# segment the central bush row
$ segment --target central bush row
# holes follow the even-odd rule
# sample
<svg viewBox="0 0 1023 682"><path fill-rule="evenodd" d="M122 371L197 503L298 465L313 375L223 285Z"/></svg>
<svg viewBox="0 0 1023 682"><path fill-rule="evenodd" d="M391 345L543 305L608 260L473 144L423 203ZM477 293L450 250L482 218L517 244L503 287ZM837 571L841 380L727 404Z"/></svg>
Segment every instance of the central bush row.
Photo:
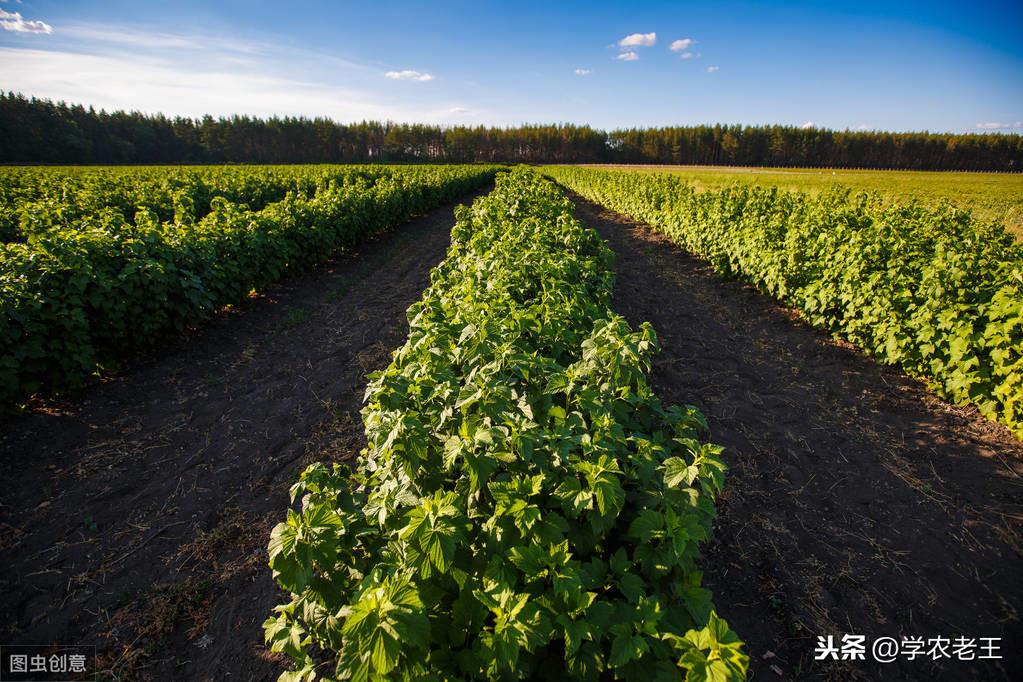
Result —
<svg viewBox="0 0 1023 682"><path fill-rule="evenodd" d="M748 663L738 639L715 614L696 565L700 543L708 538L724 476L719 447L700 441L706 423L694 407L662 406L645 379L657 343L649 324L636 331L609 310L613 281L610 250L599 237L572 218L572 205L552 183L522 169L498 177L497 189L470 208L460 207L447 259L433 271L431 285L409 311L410 335L387 369L371 377L364 416L368 444L354 472L348 465L311 465L291 492L302 504L274 529L268 551L276 579L293 596L264 625L271 649L291 655L296 669L281 679L604 679L655 680L742 679Z"/></svg>

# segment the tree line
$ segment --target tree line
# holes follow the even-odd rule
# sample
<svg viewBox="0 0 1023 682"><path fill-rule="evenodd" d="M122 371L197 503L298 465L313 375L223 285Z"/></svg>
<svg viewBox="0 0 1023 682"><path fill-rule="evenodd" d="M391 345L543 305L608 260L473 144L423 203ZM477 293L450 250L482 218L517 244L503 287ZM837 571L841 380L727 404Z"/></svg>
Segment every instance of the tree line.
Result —
<svg viewBox="0 0 1023 682"><path fill-rule="evenodd" d="M960 134L920 132L844 131L786 126L702 125L604 131L580 124L524 125L516 127L448 126L369 121L342 124L327 118L281 117L261 118L246 116L188 118L120 111L108 111L0 91L0 163L113 164L418 162L626 163L876 168L927 170L1023 171L1023 136L1012 134Z"/></svg>

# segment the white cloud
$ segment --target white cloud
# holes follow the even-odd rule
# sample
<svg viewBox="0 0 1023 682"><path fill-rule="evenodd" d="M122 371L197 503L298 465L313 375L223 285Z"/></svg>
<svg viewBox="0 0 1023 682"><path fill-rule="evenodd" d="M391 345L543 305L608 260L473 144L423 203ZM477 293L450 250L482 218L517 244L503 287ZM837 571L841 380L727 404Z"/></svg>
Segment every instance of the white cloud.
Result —
<svg viewBox="0 0 1023 682"><path fill-rule="evenodd" d="M230 36L215 36L201 26L179 31L159 26L119 23L61 23L52 37L21 36L32 45L0 40L0 89L55 101L78 103L109 111L124 110L188 117L245 114L255 116L322 116L344 122L371 120L446 124L466 120L481 124L506 126L545 117L543 105L530 108L518 101L472 98L473 105L463 115L449 112L459 99L436 89L447 81L445 74L428 83L394 81L384 77L379 61L360 62L357 54L297 46L240 33ZM464 84L479 89L482 85L468 81ZM72 27L83 31L71 35Z"/></svg>
<svg viewBox="0 0 1023 682"><path fill-rule="evenodd" d="M628 47L651 46L656 43L656 32L652 32L647 34L635 33L627 36L619 41L618 45L622 47Z"/></svg>
<svg viewBox="0 0 1023 682"><path fill-rule="evenodd" d="M468 111L465 107L457 106L449 109L449 113L456 114L466 113Z"/></svg>
<svg viewBox="0 0 1023 682"><path fill-rule="evenodd" d="M172 49L205 50L209 48L212 38L197 36L186 36L168 33L149 31L131 27L104 26L89 24L74 24L61 29L61 35L84 41L147 48L151 50L163 48ZM257 44L230 40L219 36L216 40L216 48L240 52L252 53L262 51Z"/></svg>
<svg viewBox="0 0 1023 682"><path fill-rule="evenodd" d="M431 74L407 69L408 70L396 71L391 71L384 73L385 77L395 80L411 80L424 82L427 81L431 81L433 78Z"/></svg>
<svg viewBox="0 0 1023 682"><path fill-rule="evenodd" d="M61 27L60 35L82 44L86 53L120 54L128 59L140 54L158 54L169 58L168 50L175 50L181 59L197 58L205 60L212 59L224 64L256 66L259 57L272 58L277 62L299 58L315 62L322 68L335 71L343 69L356 70L376 74L376 69L328 53L294 48L286 48L263 41L251 41L237 40L226 37L200 34L186 35L154 31L145 27L87 24L73 24Z"/></svg>
<svg viewBox="0 0 1023 682"><path fill-rule="evenodd" d="M989 122L977 123L976 128L983 130L998 130L1023 129L1023 121L1019 121L1015 122Z"/></svg>
<svg viewBox="0 0 1023 682"><path fill-rule="evenodd" d="M815 123L812 121L805 121L800 127L800 128L805 129L811 129L816 127Z"/></svg>
<svg viewBox="0 0 1023 682"><path fill-rule="evenodd" d="M575 75L580 76L587 76L591 74L593 70L587 69L586 69L579 68L575 69Z"/></svg>
<svg viewBox="0 0 1023 682"><path fill-rule="evenodd" d="M617 55L616 59L624 61L635 61L639 60L639 56L636 52L632 51L628 51Z"/></svg>
<svg viewBox="0 0 1023 682"><path fill-rule="evenodd" d="M19 12L10 12L0 9L0 28L8 31L24 33L47 34L53 34L53 27L43 21L33 20L25 20Z"/></svg>
<svg viewBox="0 0 1023 682"><path fill-rule="evenodd" d="M720 67L715 65L712 65L707 67L706 71L709 73L714 73L718 71Z"/></svg>
<svg viewBox="0 0 1023 682"><path fill-rule="evenodd" d="M670 46L670 50L676 52L688 50L696 41L690 38L684 38L673 41Z"/></svg>
<svg viewBox="0 0 1023 682"><path fill-rule="evenodd" d="M80 103L110 110L121 109L186 116L246 114L260 116L286 115L327 116L340 120L385 119L417 119L422 109L411 105L400 107L393 103L376 101L372 93L340 86L321 80L294 80L289 73L309 73L317 61L292 62L283 75L273 74L274 62L238 66L224 61L217 52L203 53L183 62L180 51L161 56L140 53L128 61L121 53L101 54L0 47L0 61L4 66L4 89L38 97Z"/></svg>
<svg viewBox="0 0 1023 682"><path fill-rule="evenodd" d="M685 52L680 55L680 59L687 60L692 59L695 55L691 52Z"/></svg>
<svg viewBox="0 0 1023 682"><path fill-rule="evenodd" d="M459 100L436 90L446 78L434 75L431 84L386 80L379 64L355 62L357 56L278 43L243 35L215 37L199 27L178 32L147 25L74 23L66 25L62 22L56 29L61 40L33 40L31 45L15 45L0 38L0 89L51 100L78 103L108 110L131 110L175 116L230 115L327 117L344 122L367 120L410 121L441 124L468 119L487 125L512 125L525 120L542 118L541 114L517 109L516 101L471 106L463 115L450 112ZM82 30L72 35L71 28Z"/></svg>
<svg viewBox="0 0 1023 682"><path fill-rule="evenodd" d="M199 49L205 46L201 42L191 38L177 35L154 32L144 32L132 31L122 28L85 25L86 26L72 26L62 30L62 35L70 36L77 39L111 44L157 48L184 49Z"/></svg>

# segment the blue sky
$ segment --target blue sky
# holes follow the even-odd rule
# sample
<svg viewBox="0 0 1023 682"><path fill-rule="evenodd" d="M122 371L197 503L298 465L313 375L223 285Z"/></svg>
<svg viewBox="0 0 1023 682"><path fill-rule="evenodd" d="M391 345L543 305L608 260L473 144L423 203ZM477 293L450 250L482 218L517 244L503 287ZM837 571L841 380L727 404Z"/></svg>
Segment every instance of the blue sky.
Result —
<svg viewBox="0 0 1023 682"><path fill-rule="evenodd" d="M94 105L179 115L228 114L327 116L339 120L384 119L421 122L513 125L525 122L575 122L607 128L701 123L786 124L858 129L1021 132L1023 124L1023 3L859 2L726 3L488 2L191 2L0 0L0 89Z"/></svg>

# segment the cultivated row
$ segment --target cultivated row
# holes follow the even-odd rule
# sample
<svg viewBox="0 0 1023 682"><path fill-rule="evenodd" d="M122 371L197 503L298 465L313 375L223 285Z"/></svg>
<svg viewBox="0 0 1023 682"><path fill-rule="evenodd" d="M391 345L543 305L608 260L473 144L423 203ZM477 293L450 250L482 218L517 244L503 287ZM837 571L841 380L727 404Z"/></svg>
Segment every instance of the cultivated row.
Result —
<svg viewBox="0 0 1023 682"><path fill-rule="evenodd" d="M700 546L709 536L724 470L719 447L700 441L707 425L694 407L663 406L645 379L657 344L649 324L636 331L609 309L613 283L610 248L572 217L573 206L554 185L527 169L499 176L496 191L458 212L448 257L432 272L432 284L409 310L410 335L386 369L370 378L363 415L368 443L354 471L346 464L310 466L291 492L301 503L272 533L269 562L280 585L292 595L265 624L268 645L295 660L294 679L539 679L718 680L743 678L747 664L740 641L716 615L696 564Z"/></svg>
<svg viewBox="0 0 1023 682"><path fill-rule="evenodd" d="M106 171L123 179L111 185L109 197L103 197L103 174L95 177L88 170L56 174L10 171L1 176L9 198L36 196L18 207L17 241L0 244L0 406L8 406L32 392L73 387L102 368L167 334L201 322L222 306L243 300L251 291L275 282L286 272L304 268L420 213L452 200L492 179L496 168L479 166L419 167L395 168L247 170L258 179L252 182L240 169L205 169L195 177L168 172L161 186L150 170L137 170L140 186L149 188L149 202L131 187L132 171ZM140 209L129 218L123 205L136 201ZM228 197L250 199L256 207L232 202ZM33 176L47 187L27 189ZM64 177L66 199L60 199L59 181Z"/></svg>
<svg viewBox="0 0 1023 682"><path fill-rule="evenodd" d="M837 191L815 195L742 185L702 193L674 175L552 166L546 171L559 182L588 199L653 226L683 248L709 261L718 272L745 280L798 310L807 321L859 346L885 362L899 365L909 374L925 379L937 393L957 403L976 405L982 414L1007 425L1023 438L1023 247L996 222L978 220L969 213L948 207L930 208L917 205L889 205L878 196Z"/></svg>

